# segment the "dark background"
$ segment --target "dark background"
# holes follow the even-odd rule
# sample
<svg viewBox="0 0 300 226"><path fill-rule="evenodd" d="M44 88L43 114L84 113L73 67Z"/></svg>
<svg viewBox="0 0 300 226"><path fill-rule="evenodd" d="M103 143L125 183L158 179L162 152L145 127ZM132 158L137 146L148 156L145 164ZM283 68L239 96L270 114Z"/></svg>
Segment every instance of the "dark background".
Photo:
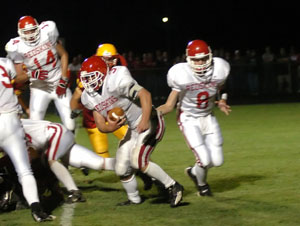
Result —
<svg viewBox="0 0 300 226"><path fill-rule="evenodd" d="M1 37L0 43L1 47L1 56L5 56L4 45L12 38L17 36L17 23L19 18L24 15L31 15L39 21L52 20L56 22L60 35L64 39L66 48L71 56L81 53L85 57L92 55L99 44L105 42L111 42L117 46L119 53L123 53L130 50L141 53L158 49L166 50L173 56L184 53L187 42L193 39L202 39L207 41L212 48L223 48L231 50L254 48L262 51L266 45L270 45L275 51L281 47L289 48L293 44L298 50L300 10L296 1L267 2L263 1L169 1L166 0L156 1L114 1L110 0L86 1L36 1L31 0L27 1L9 1L7 7L2 7L0 15ZM165 16L169 16L169 23L163 23L161 19Z"/></svg>

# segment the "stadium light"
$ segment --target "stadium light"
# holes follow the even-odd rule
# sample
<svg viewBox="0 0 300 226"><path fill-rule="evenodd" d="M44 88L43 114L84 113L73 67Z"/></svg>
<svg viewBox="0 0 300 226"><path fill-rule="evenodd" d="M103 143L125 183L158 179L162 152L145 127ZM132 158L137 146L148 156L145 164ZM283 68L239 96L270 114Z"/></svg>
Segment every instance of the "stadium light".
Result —
<svg viewBox="0 0 300 226"><path fill-rule="evenodd" d="M164 23L168 22L168 17L163 17L162 20Z"/></svg>

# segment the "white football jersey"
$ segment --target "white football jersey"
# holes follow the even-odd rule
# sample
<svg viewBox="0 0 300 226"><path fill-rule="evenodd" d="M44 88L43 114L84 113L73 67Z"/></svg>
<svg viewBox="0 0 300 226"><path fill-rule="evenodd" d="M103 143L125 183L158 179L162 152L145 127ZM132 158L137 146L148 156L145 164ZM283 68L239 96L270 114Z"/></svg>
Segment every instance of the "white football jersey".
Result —
<svg viewBox="0 0 300 226"><path fill-rule="evenodd" d="M227 61L226 61L221 58L214 57L212 70L211 70L206 73L211 73L211 79L207 81L202 79L201 77L195 74L187 63L179 63L171 67L168 72L167 79L168 84L174 91L180 92L179 99L178 108L186 113L195 117L201 116L205 116L211 113L213 108L217 93L218 89L224 84L228 76L230 70L230 66Z"/></svg>
<svg viewBox="0 0 300 226"><path fill-rule="evenodd" d="M11 83L11 80L15 78L16 74L15 68L11 60L10 60L6 58L0 58L0 114L2 113L6 113L10 112L17 111L20 109L16 95L15 95L13 87Z"/></svg>
<svg viewBox="0 0 300 226"><path fill-rule="evenodd" d="M127 67L123 66L114 66L109 72L104 80L101 91L96 93L90 94L84 90L81 97L81 101L84 106L88 109L96 111L102 115L106 118L108 111L115 107L121 107L125 112L127 120L129 127L133 129L137 126L138 122L137 120L142 113L141 107L130 98L129 92L130 88L134 86L137 82L133 79Z"/></svg>
<svg viewBox="0 0 300 226"><path fill-rule="evenodd" d="M31 72L37 69L47 70L49 75L41 77L38 79L30 77L31 87L39 88L52 89L56 86L61 76L61 65L58 54L56 50L57 39L59 35L55 22L51 21L46 21L39 24L40 32L40 40L36 46L30 46L25 43L20 37L13 38L6 44L5 48L7 52L7 57L11 59L15 64L21 63L25 65L28 72L31 76Z"/></svg>
<svg viewBox="0 0 300 226"><path fill-rule="evenodd" d="M27 145L32 147L36 150L43 151L47 153L48 159L58 159L64 155L74 143L74 138L73 134L69 131L63 125L59 123L53 123L49 121L42 120L21 119L22 124L24 129L27 141ZM71 136L67 133L72 134Z"/></svg>

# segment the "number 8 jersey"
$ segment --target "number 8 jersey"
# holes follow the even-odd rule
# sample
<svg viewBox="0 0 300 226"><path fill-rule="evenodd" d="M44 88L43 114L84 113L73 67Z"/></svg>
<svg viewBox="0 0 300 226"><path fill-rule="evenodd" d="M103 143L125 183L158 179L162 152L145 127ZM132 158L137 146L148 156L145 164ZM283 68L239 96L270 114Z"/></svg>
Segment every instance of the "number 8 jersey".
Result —
<svg viewBox="0 0 300 226"><path fill-rule="evenodd" d="M39 79L30 77L31 87L36 88L43 88L47 90L51 87L56 86L61 76L61 64L57 53L56 46L59 34L56 26L55 22L51 21L46 21L39 24L40 32L40 40L38 44L34 46L27 45L20 37L13 38L6 44L5 48L7 52L7 57L11 59L15 64L21 63L25 65L29 73L37 69L40 69L48 71L48 75Z"/></svg>
<svg viewBox="0 0 300 226"><path fill-rule="evenodd" d="M168 72L167 79L168 84L174 91L180 92L179 99L178 108L186 114L190 115L194 117L205 116L211 113L214 106L214 104L218 90L225 82L228 76L230 69L229 63L221 58L215 57L213 59L213 66L211 70L207 71L205 76L202 77L193 72L188 64L189 63L179 63L171 67Z"/></svg>

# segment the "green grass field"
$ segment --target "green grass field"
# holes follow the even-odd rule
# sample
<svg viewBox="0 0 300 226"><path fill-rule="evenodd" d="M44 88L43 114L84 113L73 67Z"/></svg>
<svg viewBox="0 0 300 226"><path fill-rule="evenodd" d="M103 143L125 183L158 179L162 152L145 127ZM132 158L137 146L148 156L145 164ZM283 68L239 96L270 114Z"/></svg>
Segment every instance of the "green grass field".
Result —
<svg viewBox="0 0 300 226"><path fill-rule="evenodd" d="M299 177L300 167L300 104L296 103L282 104L233 106L231 116L225 116L216 109L216 114L222 129L224 140L224 152L225 160L224 165L218 168L214 168L209 171L208 180L215 196L207 198L195 196L196 191L192 182L183 172L186 167L194 164L194 158L192 153L187 147L175 121L175 114L173 113L165 117L167 127L165 136L152 155L152 160L156 162L185 187L184 196L182 206L175 208L171 208L159 194L155 186L148 192L142 190L142 184L139 179L140 192L146 199L144 203L136 206L121 207L115 206L118 202L126 200L126 195L118 179L113 172L99 172L93 171L86 177L77 169L71 169L73 176L87 199L87 203L66 204L54 210L53 214L57 216L56 221L43 223L43 225L65 225L84 226L89 225L114 226L159 226L163 225L186 226L194 225L225 226L254 226L300 225L299 213L300 207L300 181ZM34 225L28 210L19 210L13 212L0 214L0 226L25 225ZM77 143L91 147L84 129L79 128L76 137ZM110 152L114 156L117 143L116 139L110 135ZM57 121L57 117L48 115L46 118Z"/></svg>

